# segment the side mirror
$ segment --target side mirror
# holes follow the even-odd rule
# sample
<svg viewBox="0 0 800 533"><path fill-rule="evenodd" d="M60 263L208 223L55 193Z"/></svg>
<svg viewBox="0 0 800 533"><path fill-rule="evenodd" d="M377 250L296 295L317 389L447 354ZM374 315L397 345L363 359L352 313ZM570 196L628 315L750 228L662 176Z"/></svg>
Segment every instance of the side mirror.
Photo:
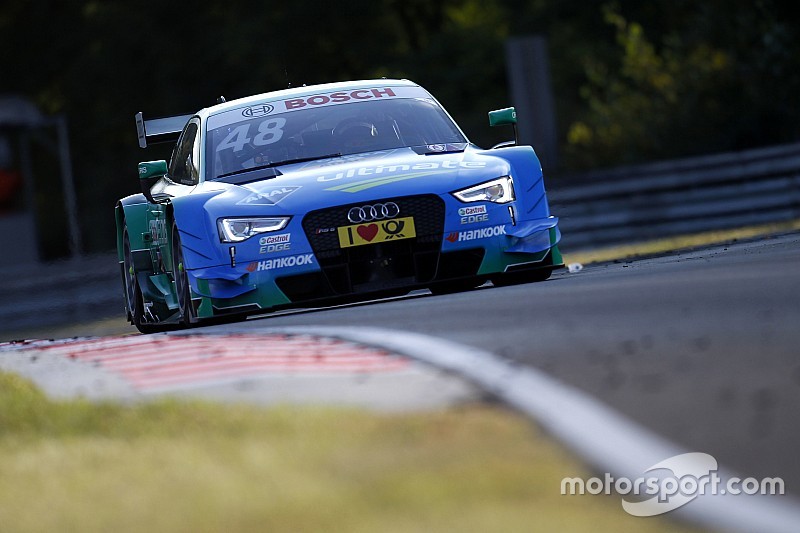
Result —
<svg viewBox="0 0 800 533"><path fill-rule="evenodd" d="M139 162L138 167L139 179L142 192L146 198L150 203L157 203L152 196L151 189L155 184L167 174L167 163L163 160L157 160L159 161Z"/></svg>
<svg viewBox="0 0 800 533"><path fill-rule="evenodd" d="M488 113L490 126L492 127L504 125L510 125L513 127L514 135L514 139L513 143L510 141L503 142L493 147L494 148L518 144L517 127L516 129L517 119L516 112L514 107L509 107L503 109L491 111Z"/></svg>

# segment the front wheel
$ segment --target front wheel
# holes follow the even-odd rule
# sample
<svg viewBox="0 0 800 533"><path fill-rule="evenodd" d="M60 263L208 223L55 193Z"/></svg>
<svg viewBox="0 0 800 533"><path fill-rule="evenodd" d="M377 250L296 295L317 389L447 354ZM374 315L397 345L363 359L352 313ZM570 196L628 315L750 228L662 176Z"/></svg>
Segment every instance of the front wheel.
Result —
<svg viewBox="0 0 800 533"><path fill-rule="evenodd" d="M491 280L494 286L499 287L544 281L550 278L554 268L542 268L537 270L514 272L497 275L491 278Z"/></svg>
<svg viewBox="0 0 800 533"><path fill-rule="evenodd" d="M188 327L196 322L196 316L191 297L191 290L185 268L184 256L177 224L173 222L172 231L172 269L180 312L181 313L180 322L183 326Z"/></svg>
<svg viewBox="0 0 800 533"><path fill-rule="evenodd" d="M553 252L551 250L542 261L539 267L535 269L510 272L494 275L491 279L494 286L500 287L526 283L539 282L549 279L553 271L556 267L553 263Z"/></svg>
<svg viewBox="0 0 800 533"><path fill-rule="evenodd" d="M452 280L441 282L431 286L429 289L433 295L443 295L472 290L482 285L486 281L482 279L467 278L467 279Z"/></svg>

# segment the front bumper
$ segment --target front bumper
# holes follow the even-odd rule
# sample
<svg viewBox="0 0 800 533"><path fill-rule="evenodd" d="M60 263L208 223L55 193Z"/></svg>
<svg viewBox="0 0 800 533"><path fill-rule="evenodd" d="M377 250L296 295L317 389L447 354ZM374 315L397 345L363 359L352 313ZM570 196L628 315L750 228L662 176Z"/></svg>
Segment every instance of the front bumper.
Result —
<svg viewBox="0 0 800 533"><path fill-rule="evenodd" d="M202 299L197 315L204 317L228 313L246 313L290 306L318 300L352 298L368 294L385 294L423 288L442 281L472 278L486 278L509 271L558 267L562 262L557 245L560 239L557 217L548 217L518 221L514 204L472 206L466 211L462 203L435 195L422 195L394 199L403 214L414 217L416 232L414 238L347 248L339 247L336 229L347 223L347 212L354 204L313 211L294 221L283 232L281 247L274 254L257 239L237 245L236 263L187 271L194 295Z"/></svg>

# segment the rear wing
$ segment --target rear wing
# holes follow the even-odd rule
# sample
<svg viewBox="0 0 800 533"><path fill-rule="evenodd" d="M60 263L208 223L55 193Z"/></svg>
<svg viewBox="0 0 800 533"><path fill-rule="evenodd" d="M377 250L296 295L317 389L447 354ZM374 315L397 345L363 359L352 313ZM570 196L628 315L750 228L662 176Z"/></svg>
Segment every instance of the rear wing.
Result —
<svg viewBox="0 0 800 533"><path fill-rule="evenodd" d="M137 112L135 117L138 135L139 147L146 148L148 143L153 144L171 142L177 141L183 128L193 115L184 115L144 120L142 112Z"/></svg>

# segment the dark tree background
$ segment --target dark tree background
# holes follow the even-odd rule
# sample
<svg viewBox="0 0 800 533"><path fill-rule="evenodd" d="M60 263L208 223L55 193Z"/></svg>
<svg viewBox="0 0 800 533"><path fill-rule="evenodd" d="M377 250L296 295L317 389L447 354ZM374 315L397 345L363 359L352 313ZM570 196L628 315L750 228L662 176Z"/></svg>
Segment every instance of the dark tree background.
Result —
<svg viewBox="0 0 800 533"><path fill-rule="evenodd" d="M66 113L69 122L83 238L88 252L113 248L113 206L116 198L136 192L136 162L166 155L137 149L133 116L138 111L154 116L191 112L212 104L220 94L228 99L302 84L385 76L412 78L435 94L478 145L492 145L498 133L487 128L486 111L509 105L503 44L510 35L542 34L548 36L563 172L794 141L800 137L800 23L794 3L784 0L654 0L647 2L620 0L351 0L347 2L269 2L249 0L174 2L131 0L101 1L5 0L0 7L0 94L20 94L32 99L46 113ZM45 256L64 254L65 228L60 220L49 221L48 178L36 178L41 214L49 231L43 232Z"/></svg>

